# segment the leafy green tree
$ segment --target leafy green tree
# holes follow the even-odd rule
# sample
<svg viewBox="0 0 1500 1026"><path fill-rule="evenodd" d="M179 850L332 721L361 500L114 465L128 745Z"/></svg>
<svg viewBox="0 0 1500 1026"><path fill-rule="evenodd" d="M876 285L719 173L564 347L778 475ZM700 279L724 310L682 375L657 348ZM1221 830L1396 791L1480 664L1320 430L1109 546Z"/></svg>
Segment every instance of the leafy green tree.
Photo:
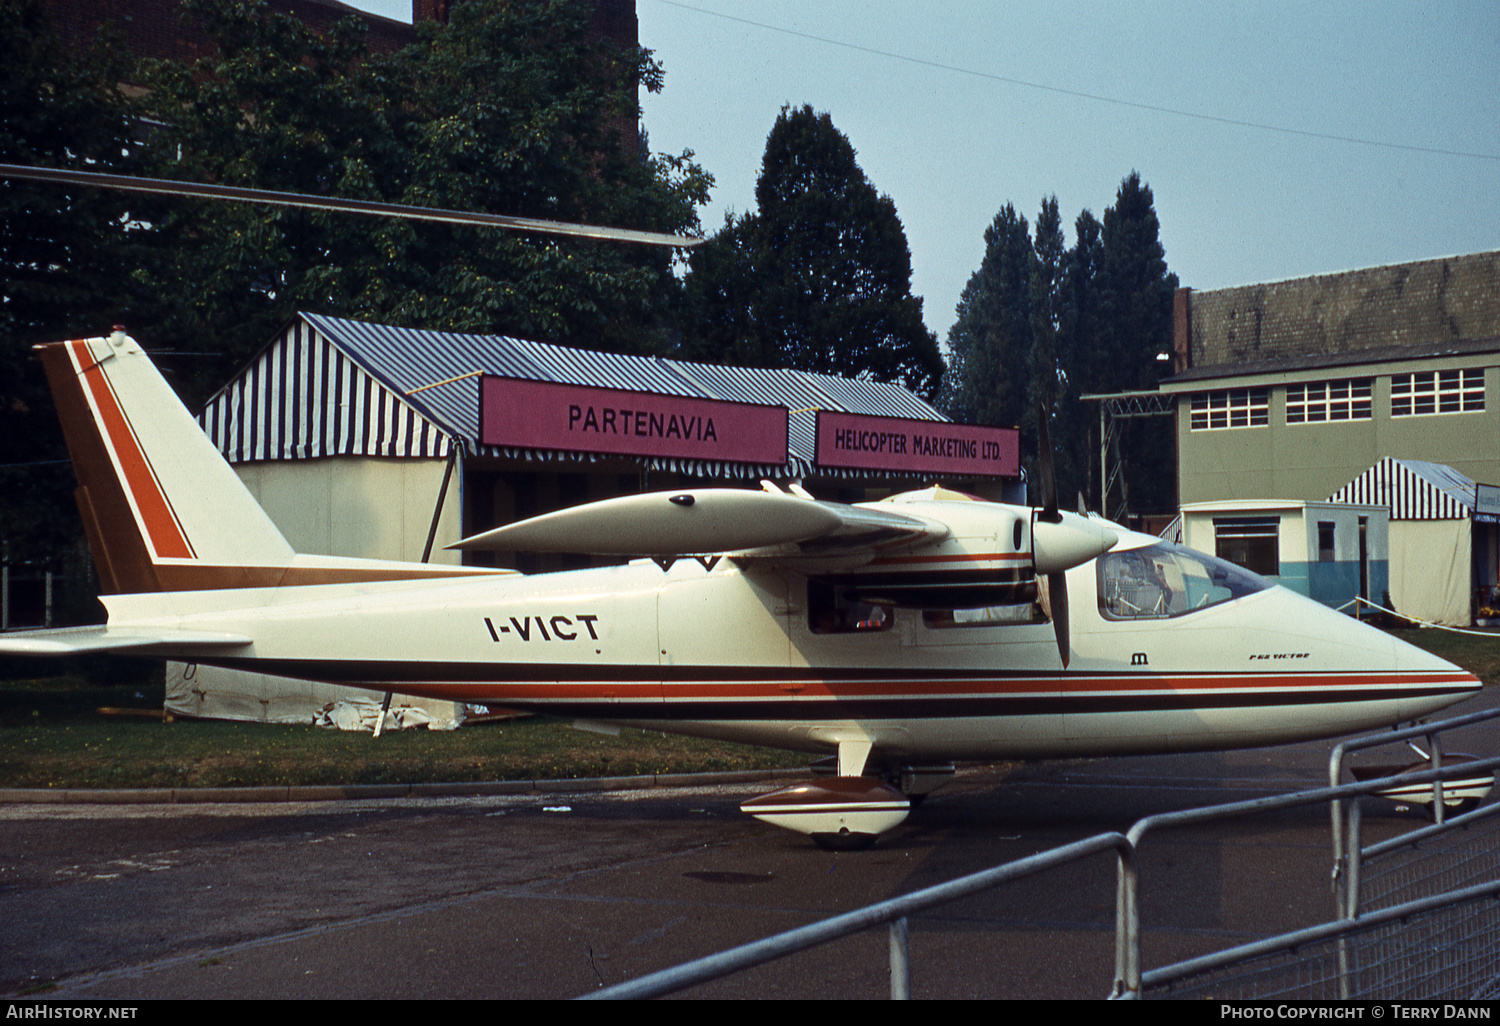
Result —
<svg viewBox="0 0 1500 1026"><path fill-rule="evenodd" d="M778 367L785 362L767 336L758 317L758 283L755 235L758 223L754 215L726 214L724 227L690 254L681 317L684 329L678 352L683 358L741 366Z"/></svg>
<svg viewBox="0 0 1500 1026"><path fill-rule="evenodd" d="M784 107L769 135L756 190L758 212L730 220L710 244L692 258L683 352L698 357L900 382L920 394L931 396L939 384L943 365L934 337L923 325L921 299L910 293L911 259L903 228L891 198L879 194L858 166L854 149L825 112Z"/></svg>
<svg viewBox="0 0 1500 1026"><path fill-rule="evenodd" d="M637 87L660 91L664 72L645 49L623 51L607 40L588 38L591 4L577 0L469 0L455 7L449 27L432 31L398 63L417 85L416 101L402 124L412 161L405 202L661 231L698 232L697 205L706 202L712 178L691 161L692 153L647 159L622 143L619 125L638 120ZM408 319L472 328L479 319L519 334L620 351L661 350L667 343L666 318L678 287L668 249L580 240L545 240L476 229L436 229L420 248L420 272L397 308Z"/></svg>
<svg viewBox="0 0 1500 1026"><path fill-rule="evenodd" d="M144 241L152 234L130 214L140 206L122 194L48 183L7 179L0 190L0 537L13 559L56 571L73 555L78 527L70 494L74 483L41 369L30 356L32 344L106 333L113 322L129 320L134 310L133 283L120 269L140 266L150 257ZM65 60L49 25L42 0L0 0L0 162L118 173L133 172L130 106L116 88L123 66L113 50L101 42L84 60ZM86 563L77 562L76 576L86 576Z"/></svg>
<svg viewBox="0 0 1500 1026"><path fill-rule="evenodd" d="M1032 338L1031 285L1032 244L1028 222L1007 202L984 233L985 253L979 268L970 278L957 305L957 319L947 335L950 353L945 404L948 413L960 422L1017 427L1027 421L1026 404L1030 379Z"/></svg>
<svg viewBox="0 0 1500 1026"><path fill-rule="evenodd" d="M419 44L391 57L368 54L360 21L348 18L324 38L250 0L187 0L185 13L203 23L219 54L192 66L158 63L150 78L152 103L164 127L151 142L163 176L264 188L676 232L692 232L712 179L685 155L648 158L626 144L618 125L637 119L636 88L661 88L662 70L643 49L623 50L588 33L589 5L578 0L471 0L454 8L450 25L424 25ZM636 245L530 236L491 229L239 205L180 203L164 223L176 260L157 280L164 293L192 281L192 291L162 308L158 336L183 341L214 338L226 359L202 369L206 382L219 382L298 309L442 329L494 332L623 351L657 351L666 345L665 318L678 290L670 252Z"/></svg>

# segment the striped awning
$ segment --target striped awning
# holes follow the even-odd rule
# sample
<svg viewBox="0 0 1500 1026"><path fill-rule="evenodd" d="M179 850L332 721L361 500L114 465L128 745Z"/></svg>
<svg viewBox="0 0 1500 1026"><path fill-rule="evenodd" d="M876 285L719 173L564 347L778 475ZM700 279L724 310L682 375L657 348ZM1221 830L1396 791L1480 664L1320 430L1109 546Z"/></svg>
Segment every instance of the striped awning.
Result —
<svg viewBox="0 0 1500 1026"><path fill-rule="evenodd" d="M1331 496L1330 501L1360 504L1389 506L1392 520L1423 520L1466 519L1472 515L1476 496L1476 484L1472 479L1448 466L1429 462L1386 457Z"/></svg>
<svg viewBox="0 0 1500 1026"><path fill-rule="evenodd" d="M582 350L510 338L395 327L303 313L207 404L199 420L230 462L300 459L339 455L443 457L457 440L468 453L542 462L591 462L612 457L487 446L479 442L479 392L481 375L784 406L789 410L789 459L786 465L763 466L665 458L643 459L647 468L707 477L805 477L813 474L815 416L818 410L944 422L949 420L922 399L896 384L791 370L732 367ZM818 469L819 476L864 477L860 471Z"/></svg>

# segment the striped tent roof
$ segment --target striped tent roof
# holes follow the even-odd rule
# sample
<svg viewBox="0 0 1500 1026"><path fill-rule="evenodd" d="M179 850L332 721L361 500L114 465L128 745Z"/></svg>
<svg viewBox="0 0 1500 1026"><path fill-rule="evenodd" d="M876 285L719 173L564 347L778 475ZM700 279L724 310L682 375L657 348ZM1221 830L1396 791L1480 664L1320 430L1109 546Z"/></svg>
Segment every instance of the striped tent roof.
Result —
<svg viewBox="0 0 1500 1026"><path fill-rule="evenodd" d="M769 467L664 458L646 460L648 468L704 476L807 476L811 475L816 410L938 421L948 418L900 385L783 369L742 368L582 350L510 338L395 327L302 313L205 407L200 420L230 462L350 455L443 457L456 439L471 453L546 461L608 458L482 445L479 441L479 379L486 374L540 381L784 406L790 410L788 464ZM851 470L837 476L865 476Z"/></svg>
<svg viewBox="0 0 1500 1026"><path fill-rule="evenodd" d="M1471 516L1476 499L1476 484L1472 479L1448 466L1430 462L1386 457L1332 495L1329 501L1389 506L1392 520L1420 520L1465 519Z"/></svg>

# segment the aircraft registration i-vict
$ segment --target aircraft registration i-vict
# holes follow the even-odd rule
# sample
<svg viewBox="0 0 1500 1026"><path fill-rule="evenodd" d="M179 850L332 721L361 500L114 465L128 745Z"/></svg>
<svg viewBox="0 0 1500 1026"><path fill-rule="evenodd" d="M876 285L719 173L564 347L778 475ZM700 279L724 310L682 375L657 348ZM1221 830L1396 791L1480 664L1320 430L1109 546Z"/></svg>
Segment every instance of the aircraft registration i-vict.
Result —
<svg viewBox="0 0 1500 1026"><path fill-rule="evenodd" d="M817 501L800 488L683 490L610 499L501 527L457 542L456 548L583 552L645 557L618 566L540 574L294 553L132 338L117 330L112 336L39 346L79 479L77 497L105 593L105 626L5 634L0 653L41 655L113 650L674 732L798 750L832 758L837 773L745 802L745 811L833 846L861 846L902 820L915 800L948 779L954 760L1066 757L1241 748L1333 736L1422 718L1477 691L1480 681L1460 668L1227 563L1091 517L988 502L936 487L854 506Z"/></svg>

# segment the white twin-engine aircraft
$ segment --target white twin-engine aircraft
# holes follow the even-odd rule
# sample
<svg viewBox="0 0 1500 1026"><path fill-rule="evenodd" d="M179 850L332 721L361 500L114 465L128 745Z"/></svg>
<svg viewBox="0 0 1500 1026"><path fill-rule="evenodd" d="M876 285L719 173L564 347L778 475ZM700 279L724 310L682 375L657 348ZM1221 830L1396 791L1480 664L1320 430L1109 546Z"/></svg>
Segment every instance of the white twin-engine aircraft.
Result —
<svg viewBox="0 0 1500 1026"><path fill-rule="evenodd" d="M457 548L642 555L627 565L526 576L513 571L295 554L134 341L119 331L109 337L40 346L80 483L77 497L106 596L107 626L6 634L0 652L39 655L114 650L399 692L797 750L825 756L832 774L744 802L745 811L834 847L861 847L902 820L913 804L952 775L954 760L1026 759L1240 748L1332 736L1419 719L1476 692L1481 682L1461 669L1227 563L1094 518L988 502L936 487L854 506L817 501L800 489L697 489L617 498L527 520L459 541Z"/></svg>

